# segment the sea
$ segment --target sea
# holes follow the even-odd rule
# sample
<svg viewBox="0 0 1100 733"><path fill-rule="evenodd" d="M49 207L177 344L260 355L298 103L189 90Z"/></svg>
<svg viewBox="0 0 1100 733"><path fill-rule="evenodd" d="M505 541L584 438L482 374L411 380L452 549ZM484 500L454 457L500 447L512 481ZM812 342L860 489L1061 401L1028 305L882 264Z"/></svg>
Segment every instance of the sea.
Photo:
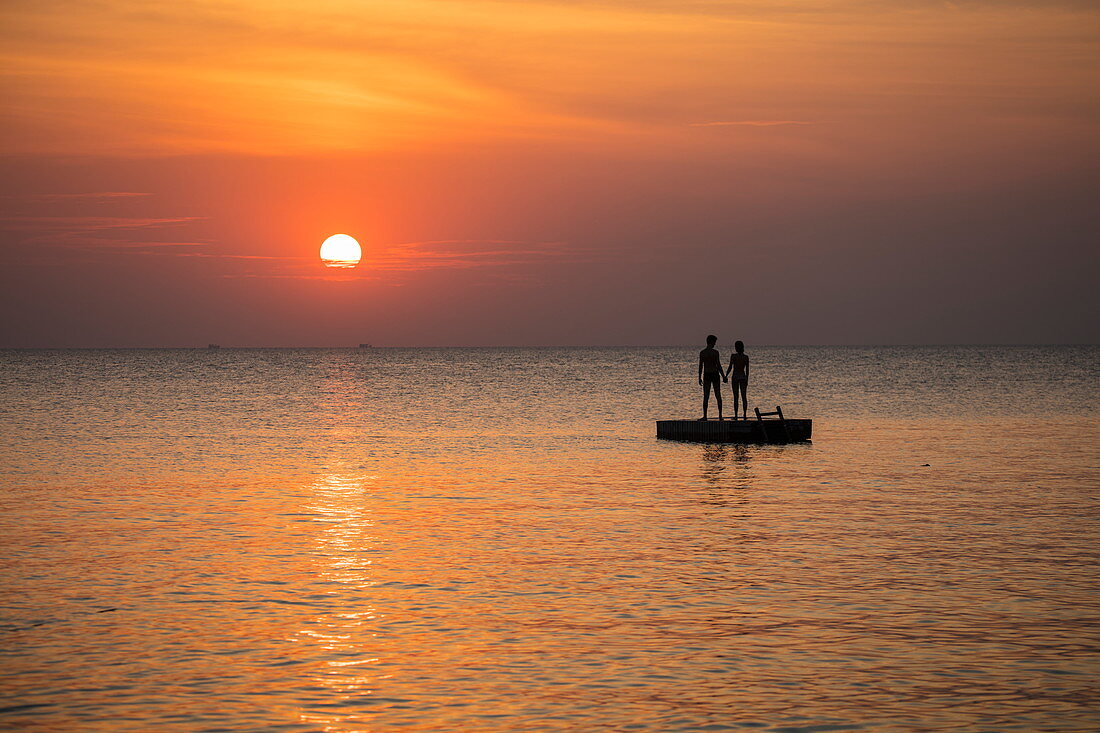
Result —
<svg viewBox="0 0 1100 733"><path fill-rule="evenodd" d="M0 358L0 729L37 731L778 731L1097 731L1100 630L1100 346L750 347L749 405L813 420L813 442L783 445L708 445L657 440L654 420L699 417L698 346L663 348L468 348L5 350Z"/></svg>

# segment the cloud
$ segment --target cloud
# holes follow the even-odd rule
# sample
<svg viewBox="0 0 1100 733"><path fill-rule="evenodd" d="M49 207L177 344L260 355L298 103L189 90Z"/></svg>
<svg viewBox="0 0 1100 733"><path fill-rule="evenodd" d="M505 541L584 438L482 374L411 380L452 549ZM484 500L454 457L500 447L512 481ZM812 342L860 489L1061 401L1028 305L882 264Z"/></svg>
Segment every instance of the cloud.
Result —
<svg viewBox="0 0 1100 733"><path fill-rule="evenodd" d="M714 127L737 126L764 127L783 126L795 126L814 125L818 122L797 120L739 120L737 121L714 121L691 123L688 126L695 127Z"/></svg>
<svg viewBox="0 0 1100 733"><path fill-rule="evenodd" d="M192 239L184 241L149 239L149 231L177 227L203 220L199 217L183 217L161 218L139 217L65 216L14 216L0 219L0 233L15 235L8 240L17 245L41 247L45 246L100 249L123 248L156 248L208 246L210 242Z"/></svg>
<svg viewBox="0 0 1100 733"><path fill-rule="evenodd" d="M108 203L115 201L113 200L149 196L149 193L129 192L86 192L80 193L31 194L2 196L1 199L33 203L43 203L86 200L91 202Z"/></svg>
<svg viewBox="0 0 1100 733"><path fill-rule="evenodd" d="M432 268L462 268L522 265L553 261L576 261L585 254L567 243L558 241L486 240L437 240L420 242L404 243L394 246L377 259L370 260L372 267L393 270L416 270Z"/></svg>
<svg viewBox="0 0 1100 733"><path fill-rule="evenodd" d="M10 254L54 256L60 250L126 256L188 258L208 263L210 276L234 278L288 278L340 280L376 280L384 277L393 283L427 271L479 271L494 279L529 279L545 266L598 262L613 255L605 248L600 251L557 240L479 239L453 239L371 244L358 267L341 270L324 267L317 255L257 254L229 250L226 244L196 236L192 225L207 219L193 216L158 217L134 215L43 215L23 213L0 217L0 231ZM126 192L104 192L83 194L44 194L34 197L41 203L70 200L119 201L143 195Z"/></svg>
<svg viewBox="0 0 1100 733"><path fill-rule="evenodd" d="M498 279L529 279L538 267L553 264L574 264L600 261L611 255L604 251L598 252L559 241L544 241L467 239L463 240L439 240L401 243L366 251L358 267L347 269L325 269L318 259L297 257L245 257L212 253L177 253L191 256L236 259L261 259L274 260L274 266L222 275L226 277L288 279L377 280L387 275L407 275L427 271L450 270L481 270Z"/></svg>
<svg viewBox="0 0 1100 733"><path fill-rule="evenodd" d="M16 230L76 232L99 231L111 229L136 229L174 225L201 220L198 217L149 218L139 217L111 217L64 216L60 217L10 217L0 220L0 227L10 230Z"/></svg>
<svg viewBox="0 0 1100 733"><path fill-rule="evenodd" d="M221 273L225 277L272 278L376 279L382 274L409 274L431 270L489 270L497 277L522 277L522 273L547 264L594 262L608 255L557 241L542 241L479 239L418 241L376 246L367 251L359 267L340 272L325 269L317 257L242 254L222 250L215 242L192 237L178 238L169 235L203 218L197 217L22 216L0 218L0 232L7 233L9 242L41 253L43 246L103 252L124 251L129 255L197 258L236 264L244 269Z"/></svg>

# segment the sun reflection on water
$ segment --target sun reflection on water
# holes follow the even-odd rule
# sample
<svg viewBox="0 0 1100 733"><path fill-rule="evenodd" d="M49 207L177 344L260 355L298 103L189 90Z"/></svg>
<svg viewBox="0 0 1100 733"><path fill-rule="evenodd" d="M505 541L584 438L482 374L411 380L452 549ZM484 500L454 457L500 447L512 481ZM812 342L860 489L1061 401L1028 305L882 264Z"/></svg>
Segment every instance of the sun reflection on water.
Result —
<svg viewBox="0 0 1100 733"><path fill-rule="evenodd" d="M381 660L374 627L379 617L369 595L370 588L377 583L371 569L379 549L377 540L372 533L374 522L370 515L366 497L376 476L332 473L320 477L311 487L311 500L302 510L312 516L317 529L313 541L317 565L318 585L323 595L329 598L332 611L318 615L294 635L293 641L302 647L302 657L317 660L308 681L327 690L320 698L326 700L326 709L334 702L347 702L333 710L303 709L298 716L303 723L322 726L324 730L351 730L371 722L371 717L348 711L356 709L351 703L374 694L378 681L386 676L372 671Z"/></svg>

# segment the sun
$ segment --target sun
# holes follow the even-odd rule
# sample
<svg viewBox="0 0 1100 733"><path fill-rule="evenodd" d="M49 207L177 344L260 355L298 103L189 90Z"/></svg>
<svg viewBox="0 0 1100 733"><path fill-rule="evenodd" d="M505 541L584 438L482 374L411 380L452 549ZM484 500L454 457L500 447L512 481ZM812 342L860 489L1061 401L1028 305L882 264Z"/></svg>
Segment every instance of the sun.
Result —
<svg viewBox="0 0 1100 733"><path fill-rule="evenodd" d="M361 245L352 237L345 234L336 234L327 238L320 247L320 257L325 267L348 268L353 268L360 262L362 255Z"/></svg>

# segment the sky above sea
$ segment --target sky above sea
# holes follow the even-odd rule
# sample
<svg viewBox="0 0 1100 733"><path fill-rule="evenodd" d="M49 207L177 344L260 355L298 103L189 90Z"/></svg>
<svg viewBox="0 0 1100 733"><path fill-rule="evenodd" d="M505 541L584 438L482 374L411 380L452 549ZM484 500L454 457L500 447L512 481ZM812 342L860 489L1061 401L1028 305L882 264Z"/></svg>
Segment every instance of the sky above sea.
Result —
<svg viewBox="0 0 1100 733"><path fill-rule="evenodd" d="M1099 157L1100 10L1089 2L749 2L411 0L404 2L125 1L40 3L15 0L0 7L0 291L0 347L259 345L579 345L692 343L701 332L731 333L752 343L1096 343ZM340 232L359 240L363 257L356 267L326 268L317 254L323 240Z"/></svg>

